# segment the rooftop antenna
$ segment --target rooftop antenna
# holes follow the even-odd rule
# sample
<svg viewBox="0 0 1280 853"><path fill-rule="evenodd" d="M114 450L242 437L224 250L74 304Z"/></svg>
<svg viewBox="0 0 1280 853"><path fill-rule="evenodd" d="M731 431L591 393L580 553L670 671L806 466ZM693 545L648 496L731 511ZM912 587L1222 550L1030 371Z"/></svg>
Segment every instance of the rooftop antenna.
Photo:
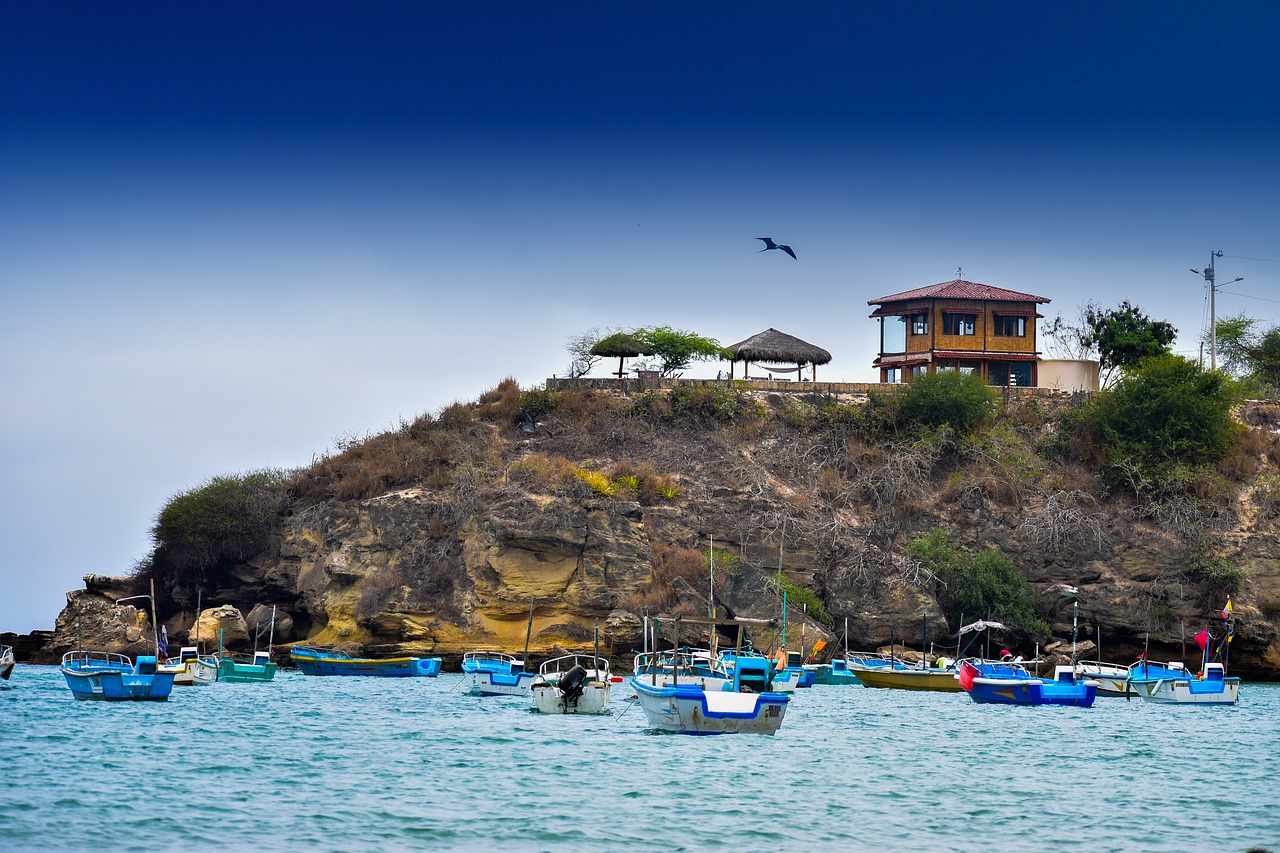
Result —
<svg viewBox="0 0 1280 853"><path fill-rule="evenodd" d="M962 267L957 267L957 280L963 280L963 271Z"/></svg>
<svg viewBox="0 0 1280 853"><path fill-rule="evenodd" d="M1210 264L1203 271L1193 268L1189 270L1198 275L1202 275L1206 281L1210 291L1210 371L1216 371L1216 292L1219 286L1215 281L1215 274L1214 263L1216 258L1224 255L1220 248L1210 253ZM1243 276L1238 276L1227 283L1234 283L1243 280Z"/></svg>

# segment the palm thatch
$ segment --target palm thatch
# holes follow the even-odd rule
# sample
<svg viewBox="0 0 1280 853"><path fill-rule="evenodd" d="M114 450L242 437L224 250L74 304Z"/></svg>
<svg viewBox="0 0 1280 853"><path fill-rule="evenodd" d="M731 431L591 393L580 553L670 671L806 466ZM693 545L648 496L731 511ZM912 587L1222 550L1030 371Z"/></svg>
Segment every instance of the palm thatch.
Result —
<svg viewBox="0 0 1280 853"><path fill-rule="evenodd" d="M833 358L828 351L793 336L780 332L772 327L745 340L727 347L735 362L775 364L795 364L797 375L805 364L814 365L816 378L816 365L829 363Z"/></svg>
<svg viewBox="0 0 1280 853"><path fill-rule="evenodd" d="M591 354L604 357L619 357L619 368L616 375L620 377L624 374L623 368L624 358L642 355L654 355L653 349L630 333L626 332L618 332L602 339L591 347Z"/></svg>

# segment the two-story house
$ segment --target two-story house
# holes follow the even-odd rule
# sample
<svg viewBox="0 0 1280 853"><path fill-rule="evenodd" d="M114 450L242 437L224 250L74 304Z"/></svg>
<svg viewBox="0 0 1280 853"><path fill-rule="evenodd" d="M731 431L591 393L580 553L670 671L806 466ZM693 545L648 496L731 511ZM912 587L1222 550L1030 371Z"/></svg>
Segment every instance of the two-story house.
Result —
<svg viewBox="0 0 1280 853"><path fill-rule="evenodd" d="M1042 318L1036 306L1050 302L1048 298L959 279L869 300L868 305L878 306L870 316L880 321L880 352L873 365L880 369L880 383L908 383L918 373L948 370L979 373L989 385L1034 386L1038 380L1037 369L1036 320Z"/></svg>

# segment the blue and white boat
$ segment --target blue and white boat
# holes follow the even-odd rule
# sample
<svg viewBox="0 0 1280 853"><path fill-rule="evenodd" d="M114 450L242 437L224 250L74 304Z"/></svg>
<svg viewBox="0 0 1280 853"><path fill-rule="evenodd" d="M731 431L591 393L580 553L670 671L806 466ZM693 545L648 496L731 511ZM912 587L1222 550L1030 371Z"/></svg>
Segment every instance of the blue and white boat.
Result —
<svg viewBox="0 0 1280 853"><path fill-rule="evenodd" d="M528 696L537 673L524 670L525 661L507 653L488 651L467 652L462 662L462 672L470 694L482 696L498 696L505 695Z"/></svg>
<svg viewBox="0 0 1280 853"><path fill-rule="evenodd" d="M551 659L543 663L530 689L533 696L533 707L536 712L548 714L602 714L607 712L613 680L608 660L597 655L570 654Z"/></svg>
<svg viewBox="0 0 1280 853"><path fill-rule="evenodd" d="M174 673L159 672L155 655L138 656L136 666L127 656L115 653L74 650L63 655L60 669L73 696L78 699L113 701L147 700L166 701L174 684Z"/></svg>
<svg viewBox="0 0 1280 853"><path fill-rule="evenodd" d="M9 679L15 665L15 658L13 648L7 645L0 645L0 679L7 680Z"/></svg>
<svg viewBox="0 0 1280 853"><path fill-rule="evenodd" d="M1141 695L1146 684L1166 679L1187 678L1188 674L1183 661L1165 662L1149 661L1145 656L1127 668L1125 692L1130 695Z"/></svg>
<svg viewBox="0 0 1280 853"><path fill-rule="evenodd" d="M1240 683L1240 677L1227 677L1223 663L1206 663L1202 675L1193 676L1184 670L1179 673L1168 673L1161 677L1146 677L1129 682L1135 691L1145 701L1160 704L1195 705L1207 704L1216 705L1233 705L1238 702Z"/></svg>
<svg viewBox="0 0 1280 853"><path fill-rule="evenodd" d="M965 659L960 662L956 677L960 685L976 704L1041 705L1059 705L1092 708L1099 683L1091 680L1077 680L1073 666L1057 666L1053 680L1035 677L1021 665L976 659Z"/></svg>
<svg viewBox="0 0 1280 853"><path fill-rule="evenodd" d="M739 733L775 734L781 725L790 697L778 692L740 692L744 685L743 678L762 677L756 670L752 658L743 658L735 669L735 679L726 682L723 690L705 690L695 683L656 687L641 677L631 678L632 688L651 728L696 735ZM766 666L772 665L768 659L760 658Z"/></svg>
<svg viewBox="0 0 1280 853"><path fill-rule="evenodd" d="M792 693L796 689L798 678L796 673L776 669L773 660L753 650L727 650L719 652L718 657L726 682L709 687L714 690L732 690L745 688L759 692ZM739 686L734 688L731 683L736 679Z"/></svg>
<svg viewBox="0 0 1280 853"><path fill-rule="evenodd" d="M438 676L441 668L441 658L400 657L380 659L355 657L344 651L337 649L296 645L290 649L290 658L304 674L322 676L428 677Z"/></svg>
<svg viewBox="0 0 1280 853"><path fill-rule="evenodd" d="M718 690L730 679L730 673L719 655L713 657L708 649L682 647L677 650L668 650L653 652L642 652L636 655L633 661L633 676L642 678L653 686L669 686L675 683L697 683L705 689Z"/></svg>

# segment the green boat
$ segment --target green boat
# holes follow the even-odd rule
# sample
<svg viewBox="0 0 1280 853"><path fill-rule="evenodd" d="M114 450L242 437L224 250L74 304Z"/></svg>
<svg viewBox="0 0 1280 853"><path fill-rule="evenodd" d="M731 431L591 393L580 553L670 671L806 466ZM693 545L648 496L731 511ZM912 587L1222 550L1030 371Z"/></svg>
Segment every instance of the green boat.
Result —
<svg viewBox="0 0 1280 853"><path fill-rule="evenodd" d="M828 663L822 664L806 664L804 669L811 669L815 671L815 683L821 685L855 685L860 683L855 673L848 668L845 660L837 658Z"/></svg>
<svg viewBox="0 0 1280 853"><path fill-rule="evenodd" d="M218 663L218 680L233 683L252 683L272 681L277 669L277 664L271 661L269 651L257 651L251 660L225 653L220 656Z"/></svg>

